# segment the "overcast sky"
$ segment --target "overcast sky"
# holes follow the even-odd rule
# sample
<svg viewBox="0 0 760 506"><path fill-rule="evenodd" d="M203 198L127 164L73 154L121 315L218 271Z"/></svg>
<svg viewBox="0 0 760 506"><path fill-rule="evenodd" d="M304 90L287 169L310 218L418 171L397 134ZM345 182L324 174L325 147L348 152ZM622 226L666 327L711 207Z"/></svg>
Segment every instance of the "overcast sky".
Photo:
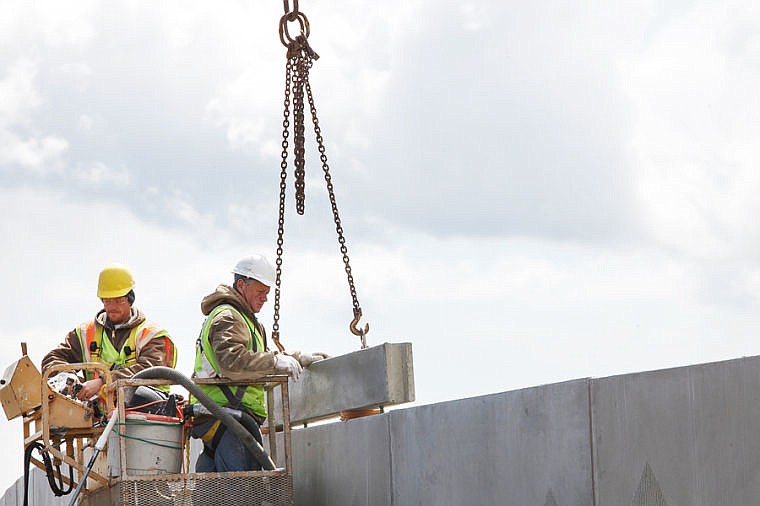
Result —
<svg viewBox="0 0 760 506"><path fill-rule="evenodd" d="M311 25L310 45L321 55L310 75L359 297L369 326L368 343L413 342L417 403L424 404L572 379L715 361L760 353L760 227L758 223L760 108L760 8L752 1L501 2L481 0L300 0ZM200 299L220 282L230 282L230 267L243 255L275 252L285 52L276 32L284 4L278 1L0 1L0 218L3 310L0 350L8 365L20 355L19 341L25 340L36 363L77 324L93 316L100 306L95 294L98 270L115 260L129 265L136 279L137 306L170 331L180 351L178 369L190 374L200 323ZM307 215L295 216L292 194L287 203L281 332L287 347L341 354L359 349L359 339L347 332L352 308L315 144L307 125ZM22 473L21 423L0 423L0 437L14 444L0 477L0 492ZM261 320L271 329L272 303L261 312Z"/></svg>

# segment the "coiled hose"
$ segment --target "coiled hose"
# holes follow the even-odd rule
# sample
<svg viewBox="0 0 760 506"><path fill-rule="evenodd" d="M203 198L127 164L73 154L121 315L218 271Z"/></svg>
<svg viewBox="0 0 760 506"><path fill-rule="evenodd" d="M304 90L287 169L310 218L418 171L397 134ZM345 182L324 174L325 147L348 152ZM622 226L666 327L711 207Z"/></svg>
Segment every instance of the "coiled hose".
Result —
<svg viewBox="0 0 760 506"><path fill-rule="evenodd" d="M56 497L59 497L71 493L73 486L73 468L69 465L69 483L68 488L64 487L60 465L57 465L55 472L53 469L53 464L49 454L42 443L36 442L32 442L25 448L24 457L24 497L23 506L27 506L28 502L29 467L32 456L32 452L36 450L40 453L46 470L46 476L50 487ZM56 471L57 471L58 482L56 483Z"/></svg>
<svg viewBox="0 0 760 506"><path fill-rule="evenodd" d="M172 368L161 366L156 366L143 370L134 375L134 379L164 379L169 380L184 387L215 417L221 421L248 449L264 470L275 470L276 466L263 448L249 431L231 415L209 397L202 389L186 376Z"/></svg>

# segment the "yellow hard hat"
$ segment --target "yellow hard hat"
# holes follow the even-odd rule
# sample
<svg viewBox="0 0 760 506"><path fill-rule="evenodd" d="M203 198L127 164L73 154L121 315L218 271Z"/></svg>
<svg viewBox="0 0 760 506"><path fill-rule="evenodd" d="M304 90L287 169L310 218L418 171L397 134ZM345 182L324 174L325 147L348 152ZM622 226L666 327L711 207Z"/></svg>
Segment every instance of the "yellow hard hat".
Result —
<svg viewBox="0 0 760 506"><path fill-rule="evenodd" d="M102 298L115 298L123 296L129 293L135 285L132 275L126 267L120 264L113 264L106 266L99 274L97 297Z"/></svg>

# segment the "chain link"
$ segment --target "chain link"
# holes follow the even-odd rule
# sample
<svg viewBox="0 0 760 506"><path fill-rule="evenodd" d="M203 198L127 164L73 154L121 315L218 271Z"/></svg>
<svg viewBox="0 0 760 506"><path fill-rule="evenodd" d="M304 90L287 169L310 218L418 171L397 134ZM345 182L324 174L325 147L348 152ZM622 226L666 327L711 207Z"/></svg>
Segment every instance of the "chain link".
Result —
<svg viewBox="0 0 760 506"><path fill-rule="evenodd" d="M289 4L289 0L283 0L285 14L288 14L292 12L294 13L298 13L299 11L298 0L294 0L294 5L292 11L291 10Z"/></svg>
<svg viewBox="0 0 760 506"><path fill-rule="evenodd" d="M303 33L288 43L288 57L286 69L282 151L281 158L280 193L277 244L276 281L274 310L273 339L282 352L279 337L280 289L281 283L284 225L285 191L286 187L290 105L292 95L293 115L295 183L296 195L296 211L300 214L304 214L305 200L305 162L304 89L308 102L335 225L339 246L343 261L353 305L353 319L349 326L352 333L360 337L363 349L367 347L366 336L369 330L368 324L362 329L356 326L362 315L350 264L346 242L338 209L331 175L314 99L309 81L309 73L314 61L320 57L310 47L307 40L308 35ZM283 35L283 23L285 23L284 32L287 36L287 13L281 21L281 39ZM302 13L294 13L301 17L305 18Z"/></svg>
<svg viewBox="0 0 760 506"><path fill-rule="evenodd" d="M294 150L296 211L300 215L304 215L305 205L305 152L304 99L304 84L308 82L308 70L310 66L307 62L307 59L302 57L295 57L296 63L291 84L292 84L294 117Z"/></svg>
<svg viewBox="0 0 760 506"><path fill-rule="evenodd" d="M282 267L282 261L284 238L284 225L288 148L290 105L290 84L293 64L295 59L287 59L286 66L285 91L284 103L282 143L279 205L278 222L276 260L276 280L272 337L278 349L283 353L284 349L280 342L279 335L279 322Z"/></svg>
<svg viewBox="0 0 760 506"><path fill-rule="evenodd" d="M340 248L345 268L354 310L360 310L360 307L350 266L348 252L336 200L332 177L329 171L329 167L316 109L310 85L307 80L306 85L306 91L319 152L327 188Z"/></svg>

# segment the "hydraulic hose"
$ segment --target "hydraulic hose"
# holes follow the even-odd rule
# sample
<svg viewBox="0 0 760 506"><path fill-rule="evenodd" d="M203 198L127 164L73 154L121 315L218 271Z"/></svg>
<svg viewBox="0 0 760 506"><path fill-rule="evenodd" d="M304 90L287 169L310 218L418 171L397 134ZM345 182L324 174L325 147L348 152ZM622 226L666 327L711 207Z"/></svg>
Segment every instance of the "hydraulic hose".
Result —
<svg viewBox="0 0 760 506"><path fill-rule="evenodd" d="M32 452L36 450L40 453L45 467L47 479L50 487L54 494L58 497L71 493L74 481L73 468L69 465L69 484L67 489L63 484L63 478L61 472L60 465L56 466L58 482L56 484L56 473L53 469L53 464L48 452L43 444L39 442L32 442L25 448L24 457L24 497L23 506L28 506L29 484L29 467L32 456Z"/></svg>
<svg viewBox="0 0 760 506"><path fill-rule="evenodd" d="M275 470L276 466L260 444L248 430L229 413L210 398L202 389L186 376L174 369L163 366L155 366L136 373L134 379L167 379L186 388L212 415L221 421L248 449L264 470ZM252 419L251 420L254 424L258 427Z"/></svg>

